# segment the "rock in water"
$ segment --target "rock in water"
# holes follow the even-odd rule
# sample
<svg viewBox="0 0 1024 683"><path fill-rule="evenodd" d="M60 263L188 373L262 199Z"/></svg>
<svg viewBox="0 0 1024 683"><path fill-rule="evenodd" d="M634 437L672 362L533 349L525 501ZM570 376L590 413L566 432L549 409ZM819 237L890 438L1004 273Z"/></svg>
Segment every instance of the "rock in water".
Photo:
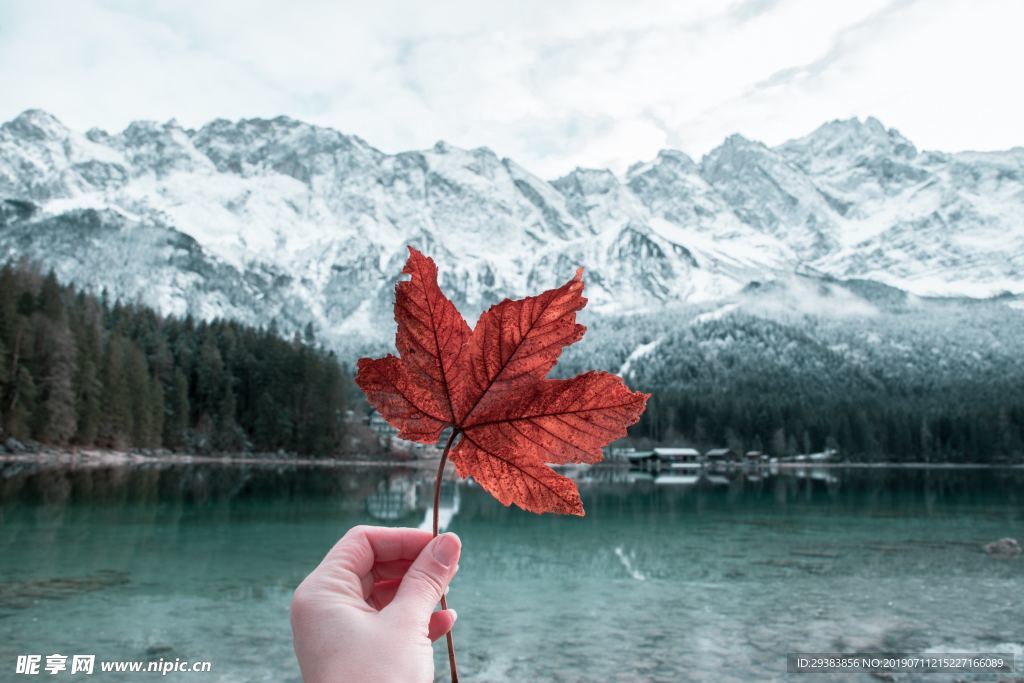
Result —
<svg viewBox="0 0 1024 683"><path fill-rule="evenodd" d="M1006 537L990 543L984 546L984 549L990 556L998 558L1008 558L1017 556L1022 553L1022 548L1016 539Z"/></svg>

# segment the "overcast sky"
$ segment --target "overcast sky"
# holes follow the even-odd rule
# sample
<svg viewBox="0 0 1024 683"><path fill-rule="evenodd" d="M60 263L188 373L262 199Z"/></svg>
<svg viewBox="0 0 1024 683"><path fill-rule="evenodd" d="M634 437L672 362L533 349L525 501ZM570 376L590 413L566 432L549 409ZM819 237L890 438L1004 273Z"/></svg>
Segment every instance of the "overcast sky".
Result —
<svg viewBox="0 0 1024 683"><path fill-rule="evenodd" d="M1022 87L1024 2L1013 0L779 0L638 2L470 0L466 2L343 2L171 0L145 3L113 0L4 0L0 5L0 117L6 121L28 107L45 108L72 127L120 130L133 119L176 120L195 127L211 119L287 115L354 133L387 152L428 147L440 138L463 147L487 146L548 178L578 166L624 168L669 146L699 157L733 131L772 144L801 135L830 119L874 115L926 149L1005 149L1024 144L1024 96Z"/></svg>

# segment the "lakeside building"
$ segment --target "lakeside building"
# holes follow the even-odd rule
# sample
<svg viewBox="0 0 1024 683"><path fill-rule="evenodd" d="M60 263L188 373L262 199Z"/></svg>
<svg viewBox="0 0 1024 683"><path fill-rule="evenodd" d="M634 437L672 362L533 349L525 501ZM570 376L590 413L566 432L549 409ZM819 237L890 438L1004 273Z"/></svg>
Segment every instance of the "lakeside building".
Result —
<svg viewBox="0 0 1024 683"><path fill-rule="evenodd" d="M629 462L631 455L636 453L637 449L633 447L617 446L608 445L603 452L603 460L607 462Z"/></svg>
<svg viewBox="0 0 1024 683"><path fill-rule="evenodd" d="M367 418L367 424L371 430L380 436L385 437L390 436L394 436L398 434L398 430L393 427L380 413L375 410L371 410Z"/></svg>
<svg viewBox="0 0 1024 683"><path fill-rule="evenodd" d="M439 444L425 444L400 438L398 434L399 430L394 427L377 411L371 409L366 418L366 423L370 430L376 434L380 445L390 451L395 451L420 458L429 458L438 457L443 449ZM447 439L449 432L447 428L442 434L442 442Z"/></svg>
<svg viewBox="0 0 1024 683"><path fill-rule="evenodd" d="M624 457L629 463L631 467L638 467L642 469L650 469L659 461L653 450L649 450L639 451L631 448L628 452L624 453Z"/></svg>
<svg viewBox="0 0 1024 683"><path fill-rule="evenodd" d="M711 469L729 467L766 465L771 459L765 451L753 450L740 453L726 447L709 449L703 455L696 449L688 447L656 447L650 450L641 450L620 447L605 452L605 460L627 462L631 468L652 472L673 472L681 474L706 467Z"/></svg>
<svg viewBox="0 0 1024 683"><path fill-rule="evenodd" d="M696 449L690 448L666 447L653 448L653 453L660 462L668 464L700 464L700 453Z"/></svg>
<svg viewBox="0 0 1024 683"><path fill-rule="evenodd" d="M710 465L725 464L731 463L738 460L738 456L736 452L729 448L716 448L707 451L704 455L705 463Z"/></svg>

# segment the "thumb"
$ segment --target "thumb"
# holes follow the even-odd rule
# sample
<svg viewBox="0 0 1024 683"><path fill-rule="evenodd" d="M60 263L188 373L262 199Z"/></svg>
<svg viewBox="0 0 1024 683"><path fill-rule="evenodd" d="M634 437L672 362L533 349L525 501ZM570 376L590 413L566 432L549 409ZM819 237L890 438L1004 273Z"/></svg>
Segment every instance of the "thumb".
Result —
<svg viewBox="0 0 1024 683"><path fill-rule="evenodd" d="M458 536L453 533L445 533L435 538L425 546L403 577L390 607L420 613L424 619L428 619L430 614L445 592L452 577L456 570L461 550L461 542Z"/></svg>

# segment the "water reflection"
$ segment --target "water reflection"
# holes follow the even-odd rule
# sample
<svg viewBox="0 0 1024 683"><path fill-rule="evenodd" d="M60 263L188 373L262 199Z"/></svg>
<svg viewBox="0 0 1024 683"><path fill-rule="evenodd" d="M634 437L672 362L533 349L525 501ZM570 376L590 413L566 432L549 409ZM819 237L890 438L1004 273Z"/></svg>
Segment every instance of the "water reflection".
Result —
<svg viewBox="0 0 1024 683"><path fill-rule="evenodd" d="M0 463L0 516L20 506L43 506L51 513L73 503L126 504L173 502L195 507L265 499L302 502L328 499L383 524L431 527L434 473L430 467L317 468L220 464L184 465L157 463L139 466L57 467L31 463ZM670 500L675 506L690 501L694 510L721 505L791 505L818 504L838 508L855 506L862 512L897 506L938 506L948 503L982 503L988 500L1024 504L1024 469L911 469L812 467L787 468L767 467L655 472L624 467L599 465L562 468L562 473L577 482L589 512L625 499L643 500L655 508ZM471 514L501 514L502 507L482 494L474 482L458 480L450 473L441 486L440 527L447 528L465 509L465 492L474 491Z"/></svg>
<svg viewBox="0 0 1024 683"><path fill-rule="evenodd" d="M368 495L365 502L366 513L371 519L381 522L395 524L403 523L426 530L433 529L433 499L434 475L423 471L390 471L377 485L377 489ZM459 511L461 482L449 479L442 481L439 497L438 525L440 530L446 530Z"/></svg>
<svg viewBox="0 0 1024 683"><path fill-rule="evenodd" d="M396 475L389 474L386 479L379 482L376 489L366 498L365 505L367 514L375 520L386 522L395 522L403 519L415 511L421 497L419 482L406 474Z"/></svg>
<svg viewBox="0 0 1024 683"><path fill-rule="evenodd" d="M756 468L654 473L613 466L565 468L581 489L588 517L537 516L504 507L472 482L445 479L439 512L441 524L459 533L467 549L450 598L460 613L460 663L467 680L785 680L786 651L896 650L971 651L1007 649L1024 656L1019 599L1024 560L995 560L982 547L1000 537L1024 538L1024 470ZM366 468L148 464L144 466L59 468L22 464L0 466L0 616L9 637L0 643L0 662L26 652L95 652L111 659L147 658L152 651L218 662L220 673L209 681L299 682L292 655L287 614L291 591L347 528L363 523L430 527L434 471L424 465ZM438 647L438 670L446 671L443 647ZM616 615L630 614L629 629Z"/></svg>

